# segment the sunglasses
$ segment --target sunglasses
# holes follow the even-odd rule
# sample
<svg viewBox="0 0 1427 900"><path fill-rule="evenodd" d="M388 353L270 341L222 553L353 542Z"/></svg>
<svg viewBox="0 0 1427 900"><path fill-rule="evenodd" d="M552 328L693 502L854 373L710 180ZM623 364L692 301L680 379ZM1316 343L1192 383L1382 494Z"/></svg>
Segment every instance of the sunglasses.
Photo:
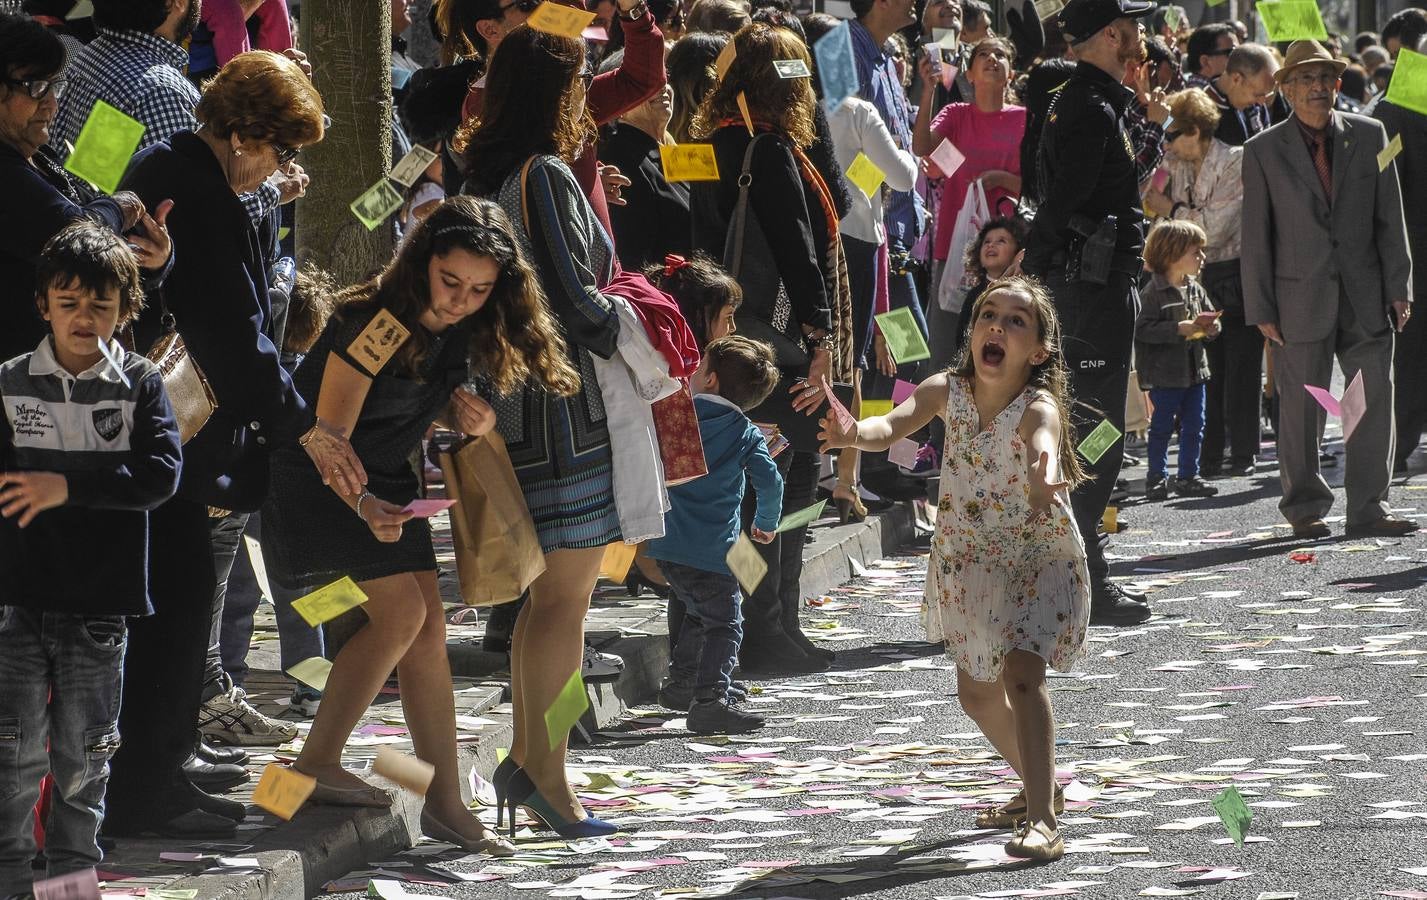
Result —
<svg viewBox="0 0 1427 900"><path fill-rule="evenodd" d="M13 79L5 78L4 82L11 86L22 88L29 97L34 100L42 100L52 94L57 100L61 98L67 85L66 80L62 78L48 79Z"/></svg>
<svg viewBox="0 0 1427 900"><path fill-rule="evenodd" d="M1233 52L1234 48L1222 48L1206 51L1201 55L1205 56L1228 56Z"/></svg>
<svg viewBox="0 0 1427 900"><path fill-rule="evenodd" d="M272 145L275 152L278 165L285 166L295 160L300 152L300 148L290 148L274 142Z"/></svg>

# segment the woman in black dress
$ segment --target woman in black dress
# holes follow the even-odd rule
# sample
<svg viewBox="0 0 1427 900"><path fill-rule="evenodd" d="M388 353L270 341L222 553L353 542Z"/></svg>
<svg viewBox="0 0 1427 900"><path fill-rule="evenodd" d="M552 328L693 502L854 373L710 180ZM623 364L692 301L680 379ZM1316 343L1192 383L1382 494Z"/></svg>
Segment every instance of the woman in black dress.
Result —
<svg viewBox="0 0 1427 900"><path fill-rule="evenodd" d="M303 452L291 447L273 455L273 493L262 514L275 578L287 587L313 589L349 574L369 598L361 607L369 620L350 638L334 661L321 707L294 768L317 779L314 800L349 805L388 805L387 797L341 767L339 758L350 733L395 666L400 680L403 707L417 756L436 767L421 820L425 834L477 851L509 856L513 848L483 828L462 802L456 756L456 733L444 618L428 522L402 510L419 493L418 479L407 460L434 420L470 435L485 435L496 423L491 406L461 386L469 370L506 393L517 391L528 382L556 395L573 395L579 384L535 276L513 242L511 222L494 203L459 196L446 201L413 231L397 258L376 279L350 288L338 299L338 310L293 376L299 390L315 399L320 418L348 434L369 479L356 493L326 486Z"/></svg>

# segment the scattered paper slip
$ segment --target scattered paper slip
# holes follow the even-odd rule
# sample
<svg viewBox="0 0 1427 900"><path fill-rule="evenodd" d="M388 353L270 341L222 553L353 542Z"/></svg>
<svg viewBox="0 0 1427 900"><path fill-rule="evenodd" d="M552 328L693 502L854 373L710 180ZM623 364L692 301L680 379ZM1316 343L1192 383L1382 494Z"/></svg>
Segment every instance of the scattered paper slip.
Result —
<svg viewBox="0 0 1427 900"><path fill-rule="evenodd" d="M438 155L424 146L417 144L395 165L389 176L394 181L400 184L404 187L409 188L419 179Z"/></svg>
<svg viewBox="0 0 1427 900"><path fill-rule="evenodd" d="M578 668L572 674L550 707L543 713L550 748L552 752L568 734L590 706L587 691Z"/></svg>
<svg viewBox="0 0 1427 900"><path fill-rule="evenodd" d="M454 499L414 499L403 508L402 512L410 514L417 518L429 518L454 506L458 501Z"/></svg>
<svg viewBox="0 0 1427 900"><path fill-rule="evenodd" d="M707 181L716 181L720 179L713 145L705 143L687 143L689 144L661 145L659 151L664 174L667 181L674 182Z"/></svg>
<svg viewBox="0 0 1427 900"><path fill-rule="evenodd" d="M286 674L318 691L324 691L332 666L332 662L322 657L313 657L302 660L286 670Z"/></svg>
<svg viewBox="0 0 1427 900"><path fill-rule="evenodd" d="M146 130L145 125L102 100L97 100L75 141L74 149L65 161L65 169L108 194L112 194L117 188Z"/></svg>
<svg viewBox="0 0 1427 900"><path fill-rule="evenodd" d="M414 756L403 754L389 747L380 747L373 763L372 771L419 795L425 795L434 777L434 766Z"/></svg>
<svg viewBox="0 0 1427 900"><path fill-rule="evenodd" d="M747 534L740 532L733 546L726 555L725 562L746 593L752 594L767 574L768 566Z"/></svg>
<svg viewBox="0 0 1427 900"><path fill-rule="evenodd" d="M596 18L596 13L548 0L539 5L525 22L530 28L568 38L580 38L583 32Z"/></svg>
<svg viewBox="0 0 1427 900"><path fill-rule="evenodd" d="M349 208L369 231L373 231L401 207L404 201L402 194L396 189L388 178L383 177L351 203Z"/></svg>
<svg viewBox="0 0 1427 900"><path fill-rule="evenodd" d="M308 594L293 602L293 608L314 628L366 602L368 598L348 575Z"/></svg>
<svg viewBox="0 0 1427 900"><path fill-rule="evenodd" d="M297 772L283 765L275 763L266 766L252 797L253 804L284 820L290 820L315 789L317 783L315 778Z"/></svg>
<svg viewBox="0 0 1427 900"><path fill-rule="evenodd" d="M951 176L965 161L964 155L953 145L949 139L943 139L941 143L932 151L929 157L937 166L945 177Z"/></svg>

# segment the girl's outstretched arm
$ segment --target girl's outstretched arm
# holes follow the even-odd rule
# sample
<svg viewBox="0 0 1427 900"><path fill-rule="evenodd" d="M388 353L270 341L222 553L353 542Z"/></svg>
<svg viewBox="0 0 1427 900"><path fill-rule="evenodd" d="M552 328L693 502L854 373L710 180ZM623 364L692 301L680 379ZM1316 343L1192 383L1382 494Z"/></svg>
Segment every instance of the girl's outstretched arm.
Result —
<svg viewBox="0 0 1427 900"><path fill-rule="evenodd" d="M1062 490L1068 487L1068 483L1062 479L1060 469L1060 415L1054 403L1044 400L1036 400L1028 406L1020 422L1019 432L1027 447L1029 498L1032 516L1038 516L1062 504L1060 496Z"/></svg>
<svg viewBox="0 0 1427 900"><path fill-rule="evenodd" d="M896 442L923 427L935 417L944 414L948 392L949 376L944 372L930 377L917 386L913 395L886 415L870 417L855 423L847 429L831 411L825 413L820 423L821 430L818 436L822 442L820 453L847 446L870 452L884 452Z"/></svg>

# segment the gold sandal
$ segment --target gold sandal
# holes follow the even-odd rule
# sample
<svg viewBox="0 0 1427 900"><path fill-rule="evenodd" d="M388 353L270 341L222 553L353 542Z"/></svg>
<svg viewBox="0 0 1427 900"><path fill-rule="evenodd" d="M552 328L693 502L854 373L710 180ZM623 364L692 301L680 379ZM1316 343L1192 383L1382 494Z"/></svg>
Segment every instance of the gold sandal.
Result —
<svg viewBox="0 0 1427 900"><path fill-rule="evenodd" d="M1023 825L1005 847L1005 851L1009 856L1046 862L1060 859L1065 853L1064 841L1059 829L1050 829L1043 823L1038 823Z"/></svg>
<svg viewBox="0 0 1427 900"><path fill-rule="evenodd" d="M468 852L489 854L494 857L511 857L517 852L514 844L497 834L487 831L486 836L474 840L467 838L439 821L424 808L421 815L421 828L424 835L439 841L453 844Z"/></svg>
<svg viewBox="0 0 1427 900"><path fill-rule="evenodd" d="M985 829L1007 828L1012 827L1027 817L1027 809L1025 795L1023 789L1004 804L978 813L975 820L975 827ZM1053 797L1053 808L1056 815L1063 814L1065 807L1064 788L1057 784Z"/></svg>

